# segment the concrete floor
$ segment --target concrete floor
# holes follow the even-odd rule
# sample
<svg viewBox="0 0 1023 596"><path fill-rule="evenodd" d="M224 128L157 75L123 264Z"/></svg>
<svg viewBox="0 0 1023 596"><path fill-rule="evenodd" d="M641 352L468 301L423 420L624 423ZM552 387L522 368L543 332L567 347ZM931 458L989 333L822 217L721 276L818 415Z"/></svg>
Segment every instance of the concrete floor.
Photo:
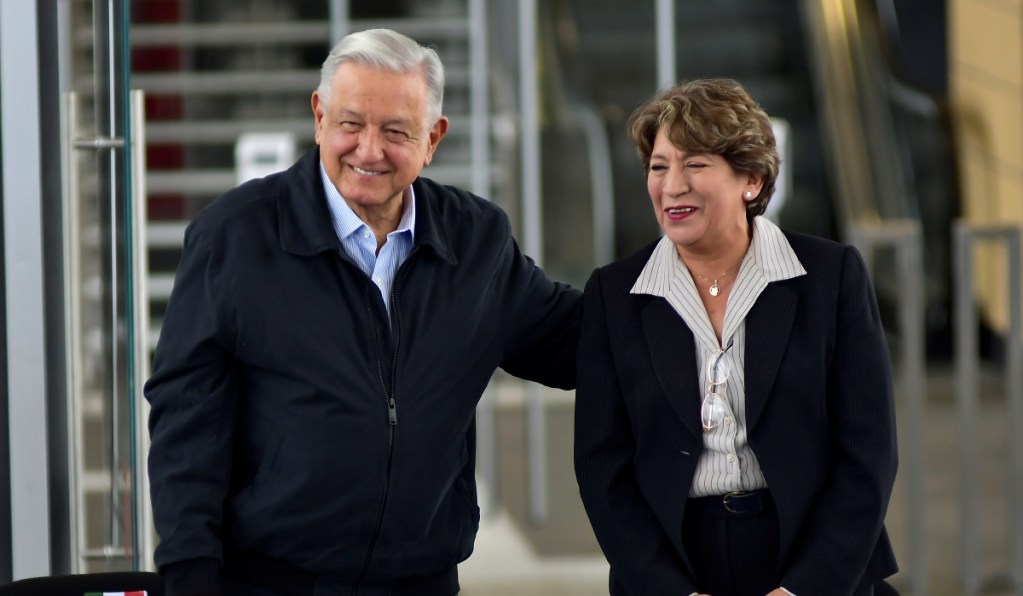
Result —
<svg viewBox="0 0 1023 596"><path fill-rule="evenodd" d="M460 567L463 596L594 596L607 593L607 565L593 537L580 502L572 468L572 393L548 392L546 416L548 515L544 523L533 522L527 512L525 413L519 387L511 383L496 391L497 415L498 487L490 493L480 493L485 514L474 555ZM898 402L900 434L900 474L886 522L902 569L891 581L901 593L934 596L958 596L966 593L962 586L960 535L960 429L949 370L929 371L922 457L924 470L924 545L910 545L909 526L908 470L913 463L907 458L905 405ZM982 584L979 595L1013 595L1009 578L1009 451L1010 425L1007 407L997 374L988 372L982 379L976 470L980 503L979 539ZM915 591L910 582L914 548L923 548L926 585Z"/></svg>

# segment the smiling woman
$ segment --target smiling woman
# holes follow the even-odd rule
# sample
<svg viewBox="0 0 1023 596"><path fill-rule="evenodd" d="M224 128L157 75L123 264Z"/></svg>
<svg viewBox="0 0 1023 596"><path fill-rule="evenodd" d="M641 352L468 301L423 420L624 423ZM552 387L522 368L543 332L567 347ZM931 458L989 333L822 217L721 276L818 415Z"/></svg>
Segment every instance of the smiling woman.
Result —
<svg viewBox="0 0 1023 596"><path fill-rule="evenodd" d="M737 276L733 275L749 250L754 218L764 213L775 188L779 159L769 117L737 83L726 81L696 81L679 87L659 96L633 113L628 128L647 173L647 188L658 223L692 276L719 342L724 325L725 305Z"/></svg>
<svg viewBox="0 0 1023 596"><path fill-rule="evenodd" d="M648 169L647 186L660 227L676 246L683 259L706 272L720 270L728 263L737 263L745 252L749 242L749 225L745 203L761 191L762 181L761 174L736 172L724 157L718 155L684 152L674 147L662 129L656 135ZM729 250L718 251L719 246Z"/></svg>
<svg viewBox="0 0 1023 596"><path fill-rule="evenodd" d="M663 236L635 254L594 271L585 291L576 398L575 464L581 496L597 538L611 566L611 595L686 594L753 596L796 594L870 595L897 568L883 523L897 467L890 364L873 291L863 261L854 249L831 241L785 232L762 216L773 192L779 163L769 117L734 80L698 80L669 89L633 112L629 130L646 170L647 188Z"/></svg>

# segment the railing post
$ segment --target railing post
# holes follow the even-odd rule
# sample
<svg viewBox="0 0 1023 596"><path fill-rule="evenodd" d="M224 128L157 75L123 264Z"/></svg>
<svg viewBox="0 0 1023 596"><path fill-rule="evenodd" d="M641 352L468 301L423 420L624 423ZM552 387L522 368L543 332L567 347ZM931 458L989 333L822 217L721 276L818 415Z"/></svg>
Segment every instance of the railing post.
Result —
<svg viewBox="0 0 1023 596"><path fill-rule="evenodd" d="M657 72L657 84L660 89L665 89L675 84L677 77L675 24L675 0L656 0L655 9Z"/></svg>
<svg viewBox="0 0 1023 596"><path fill-rule="evenodd" d="M330 38L328 44L328 51L346 35L349 33L350 17L350 8L348 0L329 0Z"/></svg>
<svg viewBox="0 0 1023 596"><path fill-rule="evenodd" d="M49 452L46 397L51 393L47 383L46 326L44 273L47 269L41 236L44 225L40 127L41 118L40 77L43 68L35 51L39 46L36 2L0 2L0 128L4 129L0 144L0 188L4 253L3 260L6 348L6 397L0 399L0 407L6 406L8 411L0 416L9 428L0 430L0 439L9 441L0 452L8 457L8 478L0 480L0 487L8 493L0 496L0 508L9 507L9 533L0 549L0 556L9 555L10 566L0 560L0 582L10 573L12 580L50 574L52 558L50 502L52 487L48 472Z"/></svg>
<svg viewBox="0 0 1023 596"><path fill-rule="evenodd" d="M852 243L860 249L869 268L871 269L874 249L879 246L889 246L895 248L897 273L899 284L898 300L899 360L901 375L898 394L903 398L906 412L904 440L900 449L904 463L900 468L907 474L910 563L910 582L914 594L927 594L927 568L926 507L924 440L926 373L925 369L924 284L922 245L922 232L918 222L911 220L890 220L882 222L857 224L851 227Z"/></svg>
<svg viewBox="0 0 1023 596"><path fill-rule="evenodd" d="M536 52L538 46L536 0L519 0L519 31L520 103L522 139L522 226L525 252L539 264L543 258L542 180L540 152L539 75ZM527 383L527 405L528 508L531 520L538 523L546 521L548 510L547 501L546 450L546 417L544 397L541 387L535 383Z"/></svg>
<svg viewBox="0 0 1023 596"><path fill-rule="evenodd" d="M1005 372L1005 384L1008 400L1011 443L1009 513L1010 557L1010 577L1017 592L1023 588L1023 515L1019 510L1023 502L1023 386L1021 363L1023 359L1023 338L1021 334L1021 310L1023 303L1021 292L1021 228L1008 225L981 225L958 221L953 225L954 243L956 391L961 428L960 513L960 533L962 576L964 595L975 595L981 590L979 500L976 467L979 463L977 443L978 409L978 319L973 302L973 250L977 241L999 240L1005 243L1008 253L1009 307L1010 311Z"/></svg>

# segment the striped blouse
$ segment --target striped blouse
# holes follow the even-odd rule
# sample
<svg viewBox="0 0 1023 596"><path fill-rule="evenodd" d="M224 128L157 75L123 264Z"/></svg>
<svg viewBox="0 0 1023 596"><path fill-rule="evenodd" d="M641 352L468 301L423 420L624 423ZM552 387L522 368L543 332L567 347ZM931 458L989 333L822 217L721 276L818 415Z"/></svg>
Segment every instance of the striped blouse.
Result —
<svg viewBox="0 0 1023 596"><path fill-rule="evenodd" d="M752 242L741 264L727 302L720 346L693 279L670 239L662 237L631 290L632 294L645 294L663 297L682 318L695 337L697 365L701 387L710 388L706 371L708 358L719 348L725 348L724 360L731 371L725 382L714 390L726 401L725 418L714 429L703 434L704 446L690 490L690 498L767 488L766 482L756 457L748 443L745 413L744 367L745 361L745 317L768 283L807 274L781 230L767 218L757 217L753 222ZM698 415L705 392L684 399L691 399L694 415Z"/></svg>

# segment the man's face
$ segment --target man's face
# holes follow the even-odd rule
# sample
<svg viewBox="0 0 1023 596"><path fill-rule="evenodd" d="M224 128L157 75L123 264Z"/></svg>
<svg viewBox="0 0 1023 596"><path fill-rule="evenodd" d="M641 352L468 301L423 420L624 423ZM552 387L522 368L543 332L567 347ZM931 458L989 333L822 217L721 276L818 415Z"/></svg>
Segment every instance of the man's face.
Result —
<svg viewBox="0 0 1023 596"><path fill-rule="evenodd" d="M447 130L447 119L443 117L431 126L426 123L427 84L419 72L400 74L370 68L350 62L341 65L335 76L329 105L325 105L316 92L312 98L316 132L315 136L326 173L349 206L367 223L372 223L366 218L400 217L403 192L430 162L437 145Z"/></svg>

